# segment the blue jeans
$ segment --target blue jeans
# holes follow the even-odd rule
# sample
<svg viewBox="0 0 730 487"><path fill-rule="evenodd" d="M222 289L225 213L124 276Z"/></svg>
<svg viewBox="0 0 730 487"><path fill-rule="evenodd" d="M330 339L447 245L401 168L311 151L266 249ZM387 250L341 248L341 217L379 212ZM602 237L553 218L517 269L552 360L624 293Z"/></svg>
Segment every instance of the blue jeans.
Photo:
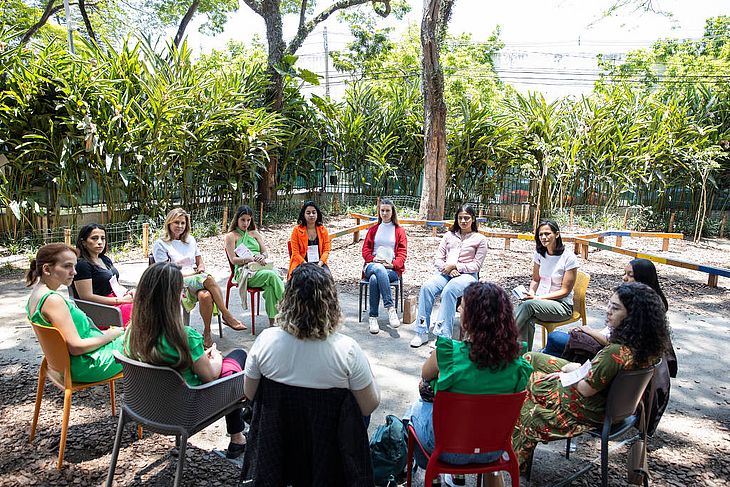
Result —
<svg viewBox="0 0 730 487"><path fill-rule="evenodd" d="M562 354L569 339L569 333L560 330L556 330L549 333L547 337L546 346L542 351L542 352L553 356L560 357Z"/></svg>
<svg viewBox="0 0 730 487"><path fill-rule="evenodd" d="M406 413L404 418L409 419L421 444L427 451L430 454L435 447L435 438L433 426L433 403L423 401L419 399L416 403L412 404ZM490 463L496 461L502 454L502 450L494 452L487 452L475 454L466 454L442 453L439 459L447 463L457 465L461 465L471 463ZM415 447L415 459L418 466L425 469L427 462L420 449ZM474 418L474 422L481 420Z"/></svg>
<svg viewBox="0 0 730 487"><path fill-rule="evenodd" d="M390 283L398 282L399 278L398 274L392 269L386 268L383 264L377 263L369 263L365 270L365 276L369 281L369 317L378 317L379 302L382 295L383 305L385 309L389 308L393 306L393 300Z"/></svg>
<svg viewBox="0 0 730 487"><path fill-rule="evenodd" d="M456 300L463 295L465 288L478 280L477 274L463 274L454 278L438 273L423 285L420 290L418 308L418 318L416 324L416 333L425 334L429 332L433 304L436 297L441 293L441 305L439 309L437 320L434 325L433 333L438 336L452 337L453 322L456 310Z"/></svg>

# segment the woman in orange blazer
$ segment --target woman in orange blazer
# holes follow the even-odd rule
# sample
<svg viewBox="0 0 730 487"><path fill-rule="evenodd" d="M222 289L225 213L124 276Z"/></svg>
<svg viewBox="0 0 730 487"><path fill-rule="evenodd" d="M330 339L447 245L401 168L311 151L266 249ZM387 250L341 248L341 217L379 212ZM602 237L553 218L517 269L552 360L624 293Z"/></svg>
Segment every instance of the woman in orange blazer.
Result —
<svg viewBox="0 0 730 487"><path fill-rule="evenodd" d="M288 273L289 277L293 270L304 262L315 262L329 271L327 264L328 257L331 249L331 244L329 234L322 221L322 213L316 204L312 201L304 201L297 221L298 225L293 230L290 239L290 264Z"/></svg>

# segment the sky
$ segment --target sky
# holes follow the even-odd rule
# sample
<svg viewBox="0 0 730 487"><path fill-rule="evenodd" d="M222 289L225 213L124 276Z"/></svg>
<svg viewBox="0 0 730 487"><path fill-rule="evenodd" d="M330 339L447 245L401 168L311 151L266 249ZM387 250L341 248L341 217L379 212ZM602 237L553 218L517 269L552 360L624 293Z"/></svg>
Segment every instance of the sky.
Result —
<svg viewBox="0 0 730 487"><path fill-rule="evenodd" d="M499 24L505 46L497 63L501 78L521 91L541 91L549 98L589 92L597 75L596 54L620 54L637 48L648 47L659 38L697 38L702 36L706 18L719 15L730 15L730 2L722 0L653 0L654 7L672 13L672 17L625 8L614 17L602 17L603 12L612 4L612 0L514 0L497 2L488 0L456 0L448 30L454 34L469 32L476 41L485 40ZM265 40L264 21L241 2L241 9L230 18L224 33L213 37L198 34L199 18L188 27L188 41L190 46L200 52L223 48L229 39L247 42L255 35ZM323 29L326 25L329 50L342 49L351 40L347 27L334 16L311 33L298 52L299 65L323 75L325 63ZM424 0L409 0L413 10L402 21L391 19L384 22L394 27L396 39L409 22L420 23ZM296 28L297 16L287 16L284 25L285 40L290 39ZM337 97L345 88L341 85L331 84L332 97ZM333 0L319 0L318 5L329 5ZM309 91L324 94L322 86ZM329 64L330 74L334 71Z"/></svg>

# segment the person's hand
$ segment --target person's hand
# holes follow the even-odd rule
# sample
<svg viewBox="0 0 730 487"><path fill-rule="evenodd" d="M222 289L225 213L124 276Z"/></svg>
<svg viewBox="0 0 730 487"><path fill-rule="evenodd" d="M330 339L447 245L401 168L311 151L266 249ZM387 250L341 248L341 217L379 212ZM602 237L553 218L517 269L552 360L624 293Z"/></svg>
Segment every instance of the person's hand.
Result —
<svg viewBox="0 0 730 487"><path fill-rule="evenodd" d="M386 261L382 258L377 256L373 258L373 262L375 263L386 264Z"/></svg>
<svg viewBox="0 0 730 487"><path fill-rule="evenodd" d="M124 329L121 327L115 326L111 326L106 330L104 332L105 336L110 337L112 341L114 339L115 339L120 336L124 333Z"/></svg>
<svg viewBox="0 0 730 487"><path fill-rule="evenodd" d="M319 260L317 264L321 267L324 266L324 262L321 260Z"/></svg>
<svg viewBox="0 0 730 487"><path fill-rule="evenodd" d="M389 269L393 269L395 267L392 264L392 263L385 261L383 264L385 268Z"/></svg>
<svg viewBox="0 0 730 487"><path fill-rule="evenodd" d="M453 278L459 277L461 274L458 270L454 269L450 271L448 275Z"/></svg>
<svg viewBox="0 0 730 487"><path fill-rule="evenodd" d="M205 351L205 352L209 359L214 360L218 356L222 356L221 352L220 351L219 352L215 343L213 343L213 345Z"/></svg>
<svg viewBox="0 0 730 487"><path fill-rule="evenodd" d="M548 380L555 380L560 378L560 372L553 372L555 373L546 374L536 381L536 383Z"/></svg>
<svg viewBox="0 0 730 487"><path fill-rule="evenodd" d="M121 297L122 298L117 298L118 304L126 304L133 303L134 298L132 294L128 293Z"/></svg>
<svg viewBox="0 0 730 487"><path fill-rule="evenodd" d="M254 256L254 261L260 264L265 264L265 257L261 254L259 254Z"/></svg>
<svg viewBox="0 0 730 487"><path fill-rule="evenodd" d="M570 362L561 368L561 372L566 373L568 373L578 369L581 365L577 363Z"/></svg>
<svg viewBox="0 0 730 487"><path fill-rule="evenodd" d="M126 295L129 295L133 297L131 298L134 298L136 291L136 289L131 289L127 291Z"/></svg>
<svg viewBox="0 0 730 487"><path fill-rule="evenodd" d="M523 301L526 300L535 299L535 295L534 291L530 290L528 290L528 292L524 295L522 299Z"/></svg>
<svg viewBox="0 0 730 487"><path fill-rule="evenodd" d="M443 274L447 275L451 275L451 272L455 270L456 270L456 266L452 264L446 264L442 272Z"/></svg>
<svg viewBox="0 0 730 487"><path fill-rule="evenodd" d="M196 268L196 273L201 274L205 273L205 267L203 266Z"/></svg>

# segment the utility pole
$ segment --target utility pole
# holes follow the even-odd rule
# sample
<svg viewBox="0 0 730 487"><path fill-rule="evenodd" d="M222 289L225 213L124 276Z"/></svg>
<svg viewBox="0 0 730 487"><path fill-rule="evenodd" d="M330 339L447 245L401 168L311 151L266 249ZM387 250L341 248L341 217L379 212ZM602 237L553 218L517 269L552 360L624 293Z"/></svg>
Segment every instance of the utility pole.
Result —
<svg viewBox="0 0 730 487"><path fill-rule="evenodd" d="M328 70L329 58L328 42L327 31L326 25L323 29L324 52L325 58L325 95L329 100L330 94L329 69Z"/></svg>
<svg viewBox="0 0 730 487"><path fill-rule="evenodd" d="M64 0L64 6L67 24L68 36L68 40L69 50L71 54L75 54L73 39L73 28L70 11L69 0Z"/></svg>

